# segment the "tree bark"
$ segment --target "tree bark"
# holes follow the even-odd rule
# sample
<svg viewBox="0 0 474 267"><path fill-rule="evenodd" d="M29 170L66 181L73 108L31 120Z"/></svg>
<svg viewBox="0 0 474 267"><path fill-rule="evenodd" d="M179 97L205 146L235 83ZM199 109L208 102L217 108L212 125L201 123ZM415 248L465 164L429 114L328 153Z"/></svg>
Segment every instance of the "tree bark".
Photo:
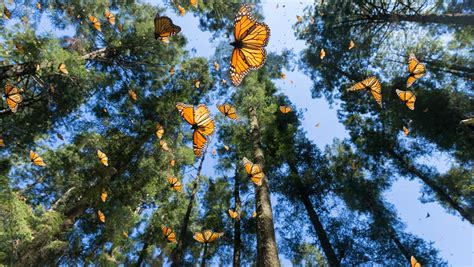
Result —
<svg viewBox="0 0 474 267"><path fill-rule="evenodd" d="M204 243L204 249L202 258L201 267L205 267L206 265L206 257L208 244L206 243Z"/></svg>
<svg viewBox="0 0 474 267"><path fill-rule="evenodd" d="M340 266L340 261L337 257L328 237L328 235L324 228L314 207L310 199L310 195L304 186L299 176L297 169L294 164L288 162L291 171L293 175L293 180L298 188L300 201L303 203L307 212L311 222L317 235L324 253L328 262L329 266Z"/></svg>
<svg viewBox="0 0 474 267"><path fill-rule="evenodd" d="M466 210L447 193L440 187L429 177L423 173L407 160L406 160L401 156L396 153L393 149L389 149L389 153L395 160L399 162L400 166L404 166L404 168L410 171L414 175L421 179L436 195L439 199L445 202L455 210L458 211L461 216L472 224L474 223L473 215L467 210Z"/></svg>
<svg viewBox="0 0 474 267"><path fill-rule="evenodd" d="M256 219L257 225L257 266L280 266L278 255L278 250L275 235L269 187L267 178L265 175L262 181L262 186L255 186L256 202L256 209L257 215ZM256 110L252 107L249 111L250 119L250 129L253 146L255 161L256 164L260 164L263 170L264 168L264 155L261 144L260 136L260 132Z"/></svg>
<svg viewBox="0 0 474 267"><path fill-rule="evenodd" d="M181 227L178 241L177 245L172 254L172 266L175 267L181 266L184 254L184 251L187 244L186 241L186 234L191 214L192 209L194 205L194 200L199 187L200 177L203 164L207 152L208 151L204 152L200 162L195 180L194 180L191 194L189 198L188 205L185 216L183 220L183 223Z"/></svg>
<svg viewBox="0 0 474 267"><path fill-rule="evenodd" d="M441 15L433 15L435 14L427 15L415 15L393 14L385 14L381 15L371 16L369 20L380 20L390 22L399 22L403 21L408 22L414 22L423 24L428 23L433 23L451 25L470 26L474 25L474 15L470 14L463 14Z"/></svg>
<svg viewBox="0 0 474 267"><path fill-rule="evenodd" d="M234 182L234 190L233 194L234 194L235 205L236 210L239 214L239 215L234 222L234 237L233 250L234 248L233 255L233 265L234 267L238 267L242 264L240 263L241 245L241 226L240 217L241 207L240 192L239 194L240 186L240 178L238 170L240 166L238 164L236 167Z"/></svg>

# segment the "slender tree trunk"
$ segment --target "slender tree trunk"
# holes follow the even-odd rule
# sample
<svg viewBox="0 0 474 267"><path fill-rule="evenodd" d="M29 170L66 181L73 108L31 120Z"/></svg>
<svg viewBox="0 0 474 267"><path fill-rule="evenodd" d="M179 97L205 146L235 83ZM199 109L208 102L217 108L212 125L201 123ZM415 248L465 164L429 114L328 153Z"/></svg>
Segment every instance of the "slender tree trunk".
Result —
<svg viewBox="0 0 474 267"><path fill-rule="evenodd" d="M440 187L429 177L423 173L407 160L406 160L401 156L396 153L392 148L389 153L395 160L399 162L400 166L404 166L404 168L408 170L413 174L422 180L436 195L439 199L445 202L455 210L458 211L461 216L472 224L474 223L473 215L467 210L466 210L447 193Z"/></svg>
<svg viewBox="0 0 474 267"><path fill-rule="evenodd" d="M241 207L240 192L239 194L240 186L240 178L238 170L240 166L238 164L236 167L234 182L234 192L235 208L239 215L234 222L234 242L233 247L234 245L233 258L233 266L235 267L239 267L240 265L241 243L241 224L240 219Z"/></svg>
<svg viewBox="0 0 474 267"><path fill-rule="evenodd" d="M208 151L204 152L202 157L198 168L196 177L194 181L191 194L189 198L188 205L185 216L183 220L183 224L181 226L178 242L176 247L173 252L172 257L172 266L176 267L181 265L183 259L184 253L185 248L187 244L186 241L186 234L191 214L192 209L194 204L194 200L199 187L200 177L203 164L207 152Z"/></svg>
<svg viewBox="0 0 474 267"><path fill-rule="evenodd" d="M410 22L414 22L423 24L428 23L433 23L451 25L471 26L474 25L474 15L470 14L464 14L442 15L415 15L393 14L386 14L380 15L370 17L370 20L378 20L390 22L399 22L403 21Z"/></svg>
<svg viewBox="0 0 474 267"><path fill-rule="evenodd" d="M262 186L255 186L256 198L256 209L257 215L256 219L257 225L257 266L280 266L278 255L278 250L275 235L269 187L267 177L265 176L262 182ZM249 111L250 118L250 128L255 160L255 164L260 164L264 170L264 155L261 144L260 136L260 132L256 110L252 107Z"/></svg>
<svg viewBox="0 0 474 267"><path fill-rule="evenodd" d="M302 182L298 173L297 169L294 164L288 162L291 171L293 175L293 180L298 188L300 201L303 203L307 212L311 222L317 235L328 262L329 266L340 266L340 261L337 257L328 237L328 235L324 228L314 207L310 199L310 195L307 191Z"/></svg>
<svg viewBox="0 0 474 267"><path fill-rule="evenodd" d="M153 229L153 225L150 225L149 229L147 229L147 233L145 238L143 246L139 254L139 257L136 264L137 267L141 266L147 255L147 250L149 246L150 240L154 232Z"/></svg>
<svg viewBox="0 0 474 267"><path fill-rule="evenodd" d="M405 258L406 258L407 262L411 262L410 261L412 255L413 254L409 252L401 242L396 232L391 225L388 225L388 234L397 247Z"/></svg>
<svg viewBox="0 0 474 267"><path fill-rule="evenodd" d="M207 250L208 244L206 243L204 243L204 249L202 258L201 267L205 267L206 265Z"/></svg>

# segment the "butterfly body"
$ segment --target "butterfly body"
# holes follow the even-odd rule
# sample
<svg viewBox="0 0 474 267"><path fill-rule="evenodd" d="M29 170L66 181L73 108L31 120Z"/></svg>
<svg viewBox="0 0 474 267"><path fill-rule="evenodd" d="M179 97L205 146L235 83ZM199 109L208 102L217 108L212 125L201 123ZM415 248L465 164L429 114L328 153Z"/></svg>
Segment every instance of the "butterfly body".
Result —
<svg viewBox="0 0 474 267"><path fill-rule="evenodd" d="M161 16L157 13L154 20L155 32L155 39L160 39L158 40L164 41L168 39L168 37L175 35L181 31L181 27L177 26L178 25L173 24L173 22L170 18L165 16Z"/></svg>
<svg viewBox="0 0 474 267"><path fill-rule="evenodd" d="M194 154L198 157L202 155L202 150L207 142L207 137L211 135L214 131L215 127L214 122L210 116L210 113L206 105L200 104L195 108L194 106L181 103L177 103L176 107L178 110L181 116L186 122L190 124L193 131L193 146Z"/></svg>

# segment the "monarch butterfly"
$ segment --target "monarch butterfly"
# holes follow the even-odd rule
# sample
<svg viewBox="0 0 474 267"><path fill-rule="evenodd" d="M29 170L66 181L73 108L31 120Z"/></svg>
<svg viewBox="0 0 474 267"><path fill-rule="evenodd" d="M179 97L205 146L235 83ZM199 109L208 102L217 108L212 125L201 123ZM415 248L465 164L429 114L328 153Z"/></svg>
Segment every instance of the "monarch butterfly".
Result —
<svg viewBox="0 0 474 267"><path fill-rule="evenodd" d="M169 71L170 76L173 76L175 74L175 70L174 66L172 66Z"/></svg>
<svg viewBox="0 0 474 267"><path fill-rule="evenodd" d="M205 230L202 232L196 232L193 237L195 240L201 243L209 243L213 242L222 236L223 236L223 233L220 233L214 232L211 230Z"/></svg>
<svg viewBox="0 0 474 267"><path fill-rule="evenodd" d="M181 193L183 192L182 187L182 183L177 179L179 178L173 177L167 177L167 180L172 189L176 191Z"/></svg>
<svg viewBox="0 0 474 267"><path fill-rule="evenodd" d="M43 160L43 158L38 155L38 154L31 150L30 149L29 155L30 161L35 165L42 167L46 166L46 164Z"/></svg>
<svg viewBox="0 0 474 267"><path fill-rule="evenodd" d="M238 86L249 71L259 69L264 63L266 59L266 51L264 47L267 45L270 35L270 28L264 23L258 23L251 15L251 9L249 5L244 4L240 8L235 19L234 26L234 35L235 41L230 44L234 47L231 58L230 74L233 85Z"/></svg>
<svg viewBox="0 0 474 267"><path fill-rule="evenodd" d="M224 105L217 105L218 110L225 116L233 120L238 120L238 117L236 113L236 109L234 107L227 103L222 104Z"/></svg>
<svg viewBox="0 0 474 267"><path fill-rule="evenodd" d="M161 149L165 151L169 151L169 147L167 142L163 140L160 140L160 143Z"/></svg>
<svg viewBox="0 0 474 267"><path fill-rule="evenodd" d="M350 40L348 49L350 50L351 49L355 47L355 44L353 40Z"/></svg>
<svg viewBox="0 0 474 267"><path fill-rule="evenodd" d="M210 117L210 113L207 107L203 104L198 105L196 109L194 106L181 103L177 103L176 107L180 114L183 119L192 126L193 131L193 147L195 156L202 156L202 149L207 141L206 136L211 135L214 131L215 127L214 122Z"/></svg>
<svg viewBox="0 0 474 267"><path fill-rule="evenodd" d="M302 17L298 15L296 15L297 23L301 23L302 21Z"/></svg>
<svg viewBox="0 0 474 267"><path fill-rule="evenodd" d="M186 12L185 8L184 8L180 5L177 6L177 7L180 14L180 16L184 16Z"/></svg>
<svg viewBox="0 0 474 267"><path fill-rule="evenodd" d="M0 147L5 147L5 145L4 140L2 136L0 136Z"/></svg>
<svg viewBox="0 0 474 267"><path fill-rule="evenodd" d="M42 8L41 3L39 2L37 2L36 6L40 11Z"/></svg>
<svg viewBox="0 0 474 267"><path fill-rule="evenodd" d="M64 141L64 137L58 132L57 134L56 132L56 137L62 141Z"/></svg>
<svg viewBox="0 0 474 267"><path fill-rule="evenodd" d="M224 148L227 152L229 150L229 146L225 145L224 144Z"/></svg>
<svg viewBox="0 0 474 267"><path fill-rule="evenodd" d="M60 63L58 67L59 72L60 72L67 75L68 74L70 73L68 71L65 64L64 63Z"/></svg>
<svg viewBox="0 0 474 267"><path fill-rule="evenodd" d="M108 195L106 191L103 189L101 194L100 197L103 203L104 202L106 201Z"/></svg>
<svg viewBox="0 0 474 267"><path fill-rule="evenodd" d="M229 209L228 212L230 217L233 219L237 218L239 214L237 214L239 213L231 209Z"/></svg>
<svg viewBox="0 0 474 267"><path fill-rule="evenodd" d="M281 113L286 114L292 111L291 107L287 106L283 106L283 105L279 107L280 112L283 112Z"/></svg>
<svg viewBox="0 0 474 267"><path fill-rule="evenodd" d="M320 58L321 60L325 58L324 57L326 56L326 53L324 49L321 49L320 52Z"/></svg>
<svg viewBox="0 0 474 267"><path fill-rule="evenodd" d="M246 172L249 176L255 185L259 186L262 185L262 182L264 175L262 168L259 164L255 164L250 161L246 158L244 156L243 161L244 167Z"/></svg>
<svg viewBox="0 0 474 267"><path fill-rule="evenodd" d="M115 25L115 15L108 10L105 10L104 13L105 18L108 20L111 25Z"/></svg>
<svg viewBox="0 0 474 267"><path fill-rule="evenodd" d="M214 62L214 67L217 72L218 70L219 72L220 66L218 62Z"/></svg>
<svg viewBox="0 0 474 267"><path fill-rule="evenodd" d="M97 153L100 163L104 165L104 166L108 166L108 158L106 154L100 150L97 150Z"/></svg>
<svg viewBox="0 0 474 267"><path fill-rule="evenodd" d="M173 24L172 20L168 17L164 16L161 16L157 13L154 20L155 32L155 39L159 39L160 41L164 41L168 39L168 37L172 36L180 32L182 28L178 26Z"/></svg>
<svg viewBox="0 0 474 267"><path fill-rule="evenodd" d="M98 212L97 212L99 220L103 223L105 223L106 218L105 217L104 213L102 213L99 209Z"/></svg>
<svg viewBox="0 0 474 267"><path fill-rule="evenodd" d="M408 70L410 73L410 75L407 80L407 88L411 86L415 81L423 76L426 72L425 65L419 62L413 53L410 53L408 61Z"/></svg>
<svg viewBox="0 0 474 267"><path fill-rule="evenodd" d="M172 230L172 229L165 226L162 226L161 228L164 235L168 242L175 243L176 241L176 235Z"/></svg>
<svg viewBox="0 0 474 267"><path fill-rule="evenodd" d="M122 233L125 238L128 238L129 236L127 231L123 231L123 233Z"/></svg>
<svg viewBox="0 0 474 267"><path fill-rule="evenodd" d="M160 139L163 137L165 130L164 132L164 127L159 123L158 122L156 126L156 130L155 132L156 136Z"/></svg>
<svg viewBox="0 0 474 267"><path fill-rule="evenodd" d="M198 8L198 0L190 0L190 3L193 7Z"/></svg>
<svg viewBox="0 0 474 267"><path fill-rule="evenodd" d="M198 80L195 81L195 86L196 88L200 88L200 81Z"/></svg>
<svg viewBox="0 0 474 267"><path fill-rule="evenodd" d="M133 90L129 90L128 92L129 96L131 99L131 100L135 102L136 100L137 102L137 95L135 91Z"/></svg>
<svg viewBox="0 0 474 267"><path fill-rule="evenodd" d="M256 211L253 211L252 216L252 218L255 218L257 215Z"/></svg>
<svg viewBox="0 0 474 267"><path fill-rule="evenodd" d="M281 79L284 79L282 80L286 79L286 74L285 73L281 73L281 76L280 74Z"/></svg>
<svg viewBox="0 0 474 267"><path fill-rule="evenodd" d="M409 129L404 126L403 127L403 131L405 136L408 136L409 132Z"/></svg>
<svg viewBox="0 0 474 267"><path fill-rule="evenodd" d="M362 81L357 83L348 89L348 91L356 91L364 89L370 89L371 92L376 101L379 105L380 106L382 106L382 102L381 85L379 80L374 76L372 76Z"/></svg>
<svg viewBox="0 0 474 267"><path fill-rule="evenodd" d="M9 19L11 18L11 12L6 8L8 7L4 6L4 11L3 9L4 15L7 19Z"/></svg>
<svg viewBox="0 0 474 267"><path fill-rule="evenodd" d="M101 31L101 24L99 20L95 17L91 15L89 15L89 19L93 26L97 31Z"/></svg>
<svg viewBox="0 0 474 267"><path fill-rule="evenodd" d="M401 101L405 102L407 106L410 110L414 110L415 108L414 104L415 106L416 97L414 93L410 91L404 91L397 89L396 88L396 92Z"/></svg>
<svg viewBox="0 0 474 267"><path fill-rule="evenodd" d="M416 260L414 256L411 256L410 263L411 261L411 267L421 267L421 264Z"/></svg>
<svg viewBox="0 0 474 267"><path fill-rule="evenodd" d="M173 168L174 167L176 162L173 158L171 161L170 159L170 164Z"/></svg>
<svg viewBox="0 0 474 267"><path fill-rule="evenodd" d="M17 111L19 104L23 101L23 97L20 93L20 91L17 87L13 86L6 82L5 87L5 92L6 102L12 112L14 113Z"/></svg>
<svg viewBox="0 0 474 267"><path fill-rule="evenodd" d="M315 124L315 127L319 127L320 125L320 123L319 122Z"/></svg>

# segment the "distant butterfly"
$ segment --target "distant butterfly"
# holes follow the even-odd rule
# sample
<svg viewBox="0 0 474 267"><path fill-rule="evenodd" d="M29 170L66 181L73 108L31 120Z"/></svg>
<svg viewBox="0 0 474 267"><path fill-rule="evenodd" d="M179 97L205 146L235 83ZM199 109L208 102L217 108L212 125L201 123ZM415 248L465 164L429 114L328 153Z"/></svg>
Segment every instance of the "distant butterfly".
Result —
<svg viewBox="0 0 474 267"><path fill-rule="evenodd" d="M214 62L214 67L217 72L218 70L219 72L220 66L218 62Z"/></svg>
<svg viewBox="0 0 474 267"><path fill-rule="evenodd" d="M315 126L315 127L319 127L320 125L320 123L316 123Z"/></svg>
<svg viewBox="0 0 474 267"><path fill-rule="evenodd" d="M252 218L255 218L257 215L256 211L253 211L252 216Z"/></svg>
<svg viewBox="0 0 474 267"><path fill-rule="evenodd" d="M68 71L65 64L64 63L60 63L58 67L58 71L62 73L67 75L68 74L70 73Z"/></svg>
<svg viewBox="0 0 474 267"><path fill-rule="evenodd" d="M184 8L180 5L177 6L179 12L181 16L184 16L186 12L185 8Z"/></svg>
<svg viewBox="0 0 474 267"><path fill-rule="evenodd" d="M198 0L190 0L190 4L195 8L198 8Z"/></svg>
<svg viewBox="0 0 474 267"><path fill-rule="evenodd" d="M170 159L170 161L169 164L170 162L171 167L174 167L176 162L173 158L171 161Z"/></svg>
<svg viewBox="0 0 474 267"><path fill-rule="evenodd" d="M167 151L169 151L170 150L167 142L163 140L160 140L160 145L162 150Z"/></svg>
<svg viewBox="0 0 474 267"><path fill-rule="evenodd" d="M30 161L35 165L42 167L46 166L46 164L43 160L43 158L38 155L38 154L31 150L30 149L29 155Z"/></svg>
<svg viewBox="0 0 474 267"><path fill-rule="evenodd" d="M228 210L229 215L232 219L236 219L239 215L238 212L235 211L231 209Z"/></svg>
<svg viewBox="0 0 474 267"><path fill-rule="evenodd" d="M215 156L217 153L216 149L213 149L212 152L213 155Z"/></svg>
<svg viewBox="0 0 474 267"><path fill-rule="evenodd" d="M382 106L382 102L381 85L378 79L374 76L372 76L358 83L357 83L348 89L348 91L356 91L364 89L370 90L370 91L375 99L379 106Z"/></svg>
<svg viewBox="0 0 474 267"><path fill-rule="evenodd" d="M0 147L5 147L5 145L3 137L0 136Z"/></svg>
<svg viewBox="0 0 474 267"><path fill-rule="evenodd" d="M181 193L183 192L182 188L182 184L179 180L178 178L174 177L167 177L167 180L171 188L176 191Z"/></svg>
<svg viewBox="0 0 474 267"><path fill-rule="evenodd" d="M234 47L231 58L230 74L233 85L238 86L249 71L259 69L265 63L266 57L266 51L264 47L267 45L270 35L270 28L264 23L258 23L251 15L251 9L249 5L244 4L240 8L235 19L234 26L234 35L235 41L230 44Z"/></svg>
<svg viewBox="0 0 474 267"><path fill-rule="evenodd" d="M156 136L160 139L163 137L165 130L164 132L164 127L159 123L157 123L155 132Z"/></svg>
<svg viewBox="0 0 474 267"><path fill-rule="evenodd" d="M286 114L292 111L291 107L282 105L282 106L279 107L280 112L283 112L281 113Z"/></svg>
<svg viewBox="0 0 474 267"><path fill-rule="evenodd" d="M193 131L193 148L195 156L202 156L202 149L205 145L207 141L207 136L211 135L214 131L215 127L214 122L210 116L210 113L207 107L203 104L198 105L196 109L194 106L181 103L177 103L176 107L180 114L183 119L192 126Z"/></svg>
<svg viewBox="0 0 474 267"><path fill-rule="evenodd" d="M324 59L325 55L326 57L326 53L324 49L321 49L320 52L319 56L320 54L320 58L321 60Z"/></svg>
<svg viewBox="0 0 474 267"><path fill-rule="evenodd" d="M100 150L97 150L97 153L100 163L105 166L108 166L108 158L106 154Z"/></svg>
<svg viewBox="0 0 474 267"><path fill-rule="evenodd" d="M286 79L286 75L287 74L281 73L280 77L282 78L280 79L284 79L282 80Z"/></svg>
<svg viewBox="0 0 474 267"><path fill-rule="evenodd" d="M355 44L353 40L350 40L348 49L350 50L351 49L355 47Z"/></svg>
<svg viewBox="0 0 474 267"><path fill-rule="evenodd" d="M23 45L19 43L15 43L15 46L19 53L23 54L25 51L24 47Z"/></svg>
<svg viewBox="0 0 474 267"><path fill-rule="evenodd" d="M111 25L115 25L115 15L108 10L105 10L104 13L105 18L106 18Z"/></svg>
<svg viewBox="0 0 474 267"><path fill-rule="evenodd" d="M42 8L42 7L40 2L38 2L37 1L36 6L40 11Z"/></svg>
<svg viewBox="0 0 474 267"><path fill-rule="evenodd" d="M122 233L125 238L128 238L129 236L127 231L123 231Z"/></svg>
<svg viewBox="0 0 474 267"><path fill-rule="evenodd" d="M414 256L411 256L410 263L411 261L411 267L421 267L421 264L416 260Z"/></svg>
<svg viewBox="0 0 474 267"><path fill-rule="evenodd" d="M4 16L8 19L12 18L11 17L11 12L6 8L8 7L4 6L4 11L3 9Z"/></svg>
<svg viewBox="0 0 474 267"><path fill-rule="evenodd" d="M105 221L106 219L104 214L99 210L97 211L99 212L97 212L99 220L103 223L105 223Z"/></svg>
<svg viewBox="0 0 474 267"><path fill-rule="evenodd" d="M226 151L230 150L229 149L229 146L225 145L223 146Z"/></svg>
<svg viewBox="0 0 474 267"><path fill-rule="evenodd" d="M172 229L165 226L162 226L161 228L164 235L168 242L175 243L176 241L176 235L172 230Z"/></svg>
<svg viewBox="0 0 474 267"><path fill-rule="evenodd" d="M101 31L101 24L99 20L95 17L91 15L89 15L89 20L92 24L94 28L98 31Z"/></svg>
<svg viewBox="0 0 474 267"><path fill-rule="evenodd" d="M221 82L223 85L227 84L227 80L223 79L222 78Z"/></svg>
<svg viewBox="0 0 474 267"><path fill-rule="evenodd" d="M136 100L137 102L137 95L135 91L133 90L129 90L128 92L129 96L131 99L131 100L135 102Z"/></svg>
<svg viewBox="0 0 474 267"><path fill-rule="evenodd" d="M409 132L409 129L404 126L403 127L403 131L405 136L408 136Z"/></svg>
<svg viewBox="0 0 474 267"><path fill-rule="evenodd" d="M218 110L225 116L233 120L237 120L239 119L236 113L236 109L231 105L227 103L222 104L224 105L217 105Z"/></svg>
<svg viewBox="0 0 474 267"><path fill-rule="evenodd" d="M246 158L244 156L243 161L244 167L246 172L254 184L258 186L262 185L262 181L264 177L264 174L262 168L259 164L255 164L250 161Z"/></svg>
<svg viewBox="0 0 474 267"><path fill-rule="evenodd" d="M6 82L5 87L5 94L6 102L11 111L11 112L15 113L17 111L19 104L23 101L23 97L20 93L20 91L17 87L13 86Z"/></svg>
<svg viewBox="0 0 474 267"><path fill-rule="evenodd" d="M298 15L296 15L297 23L301 23L302 21L302 17Z"/></svg>
<svg viewBox="0 0 474 267"><path fill-rule="evenodd" d="M403 101L411 111L415 109L415 105L416 97L414 93L410 91L404 91L397 89L396 88L396 92L401 101Z"/></svg>
<svg viewBox="0 0 474 267"><path fill-rule="evenodd" d="M223 233L220 233L214 232L211 230L205 230L202 232L196 232L193 237L195 240L201 243L209 243L213 242L222 236L223 236Z"/></svg>
<svg viewBox="0 0 474 267"><path fill-rule="evenodd" d="M175 35L181 31L181 27L178 26L173 24L172 20L168 17L164 16L161 16L157 13L154 20L155 32L155 39L160 39L158 40L163 41L174 35Z"/></svg>
<svg viewBox="0 0 474 267"><path fill-rule="evenodd" d="M170 76L173 76L175 74L175 70L173 66L172 66L169 71Z"/></svg>
<svg viewBox="0 0 474 267"><path fill-rule="evenodd" d="M59 133L56 133L56 137L62 141L64 141L64 137Z"/></svg>
<svg viewBox="0 0 474 267"><path fill-rule="evenodd" d="M103 189L101 194L100 197L102 201L102 202L106 202L107 196L108 196L107 192Z"/></svg>
<svg viewBox="0 0 474 267"><path fill-rule="evenodd" d="M408 71L410 72L410 76L407 80L407 88L411 86L415 81L425 75L426 72L425 65L419 62L413 53L410 53L408 61Z"/></svg>
<svg viewBox="0 0 474 267"><path fill-rule="evenodd" d="M198 80L195 81L195 86L196 88L200 88L200 81Z"/></svg>

